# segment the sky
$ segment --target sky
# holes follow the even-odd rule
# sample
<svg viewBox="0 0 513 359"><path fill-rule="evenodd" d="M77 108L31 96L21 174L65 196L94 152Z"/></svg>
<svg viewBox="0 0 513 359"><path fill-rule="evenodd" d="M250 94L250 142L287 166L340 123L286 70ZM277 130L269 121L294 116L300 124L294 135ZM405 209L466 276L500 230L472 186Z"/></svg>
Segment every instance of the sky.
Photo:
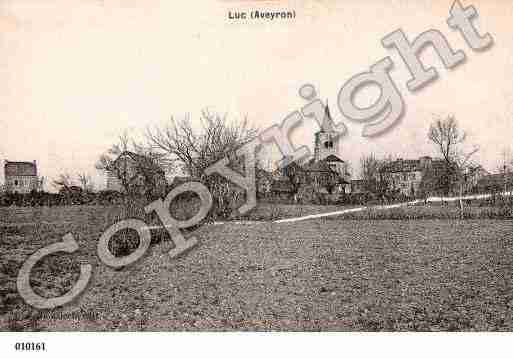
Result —
<svg viewBox="0 0 513 359"><path fill-rule="evenodd" d="M37 160L39 173L50 180L62 173L89 173L99 189L104 185L103 175L95 170L94 165L100 155L125 131L137 137L149 126L163 126L173 116L178 118L189 114L196 124L202 109L226 113L233 119L246 117L261 129L276 124L307 103L297 93L304 83L313 83L322 98L328 100L335 123L344 119L336 105L338 92L347 80L389 55L395 65L391 75L406 104L406 112L399 125L384 135L371 139L361 137L362 124L345 121L349 131L340 144L340 157L349 163L357 179L359 157L369 153L406 158L437 154L426 135L429 125L436 116L454 115L462 128L468 132L468 143L481 145L476 158L487 170L495 171L502 158L502 152L510 146L513 127L513 2L506 0L482 0L462 1L463 6L474 5L480 16L473 22L481 34L488 32L494 39L494 46L483 52L473 52L458 33L445 24L453 1L431 0L366 0L256 1L218 0L170 1L102 0L0 0L0 159L27 161ZM454 50L464 50L467 62L447 71L430 47L422 53L422 60L438 69L439 79L413 94L405 87L410 74L396 51L381 46L381 38L400 27L410 40L428 29L438 29L445 35ZM291 20L229 20L228 11L255 10L296 10L296 18ZM292 139L298 144L312 146L316 125L310 121L296 131ZM355 101L364 107L376 101L379 91L370 86L359 93ZM275 157L277 148L270 148L269 153Z"/></svg>

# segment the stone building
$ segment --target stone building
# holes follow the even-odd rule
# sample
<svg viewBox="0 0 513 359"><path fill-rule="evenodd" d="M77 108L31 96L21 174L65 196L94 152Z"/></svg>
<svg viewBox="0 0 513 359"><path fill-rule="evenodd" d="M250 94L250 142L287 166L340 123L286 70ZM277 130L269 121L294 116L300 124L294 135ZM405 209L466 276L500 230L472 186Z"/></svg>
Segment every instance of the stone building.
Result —
<svg viewBox="0 0 513 359"><path fill-rule="evenodd" d="M513 189L513 173L499 173L489 174L489 173L480 177L477 181L473 189L474 192L483 194L484 193L498 193L512 191Z"/></svg>
<svg viewBox="0 0 513 359"><path fill-rule="evenodd" d="M326 107L325 116L320 130L315 133L314 138L314 157L313 161L318 162L330 156L337 156L339 152L339 143L338 138L340 135L332 126L333 121L328 107Z"/></svg>
<svg viewBox="0 0 513 359"><path fill-rule="evenodd" d="M408 196L414 197L418 194L420 187L425 175L429 172L431 175L436 177L436 172L442 172L446 166L444 161L441 159L434 159L428 156L424 156L417 159L404 159L400 158L389 163L380 170L380 174L382 178L387 184L388 189L402 194Z"/></svg>
<svg viewBox="0 0 513 359"><path fill-rule="evenodd" d="M347 163L339 157L339 143L338 139L340 135L332 126L333 121L328 107L327 106L324 120L320 130L315 133L314 142L314 158L304 165L302 167L306 175L318 190L332 192L346 192L346 188L349 184L348 180L350 176L348 172Z"/></svg>
<svg viewBox="0 0 513 359"><path fill-rule="evenodd" d="M475 165L477 166L472 166L466 169L463 175L464 177L464 186L463 190L465 193L472 192L477 192L479 189L478 184L483 183L480 181L484 178L487 178L492 175L485 169L480 165ZM502 177L507 177L506 175Z"/></svg>
<svg viewBox="0 0 513 359"><path fill-rule="evenodd" d="M112 190L120 192L126 192L127 190L132 194L142 195L154 197L164 195L167 187L167 182L165 172L152 158L129 151L125 151L119 155L117 159L113 162L107 170L107 190Z"/></svg>
<svg viewBox="0 0 513 359"><path fill-rule="evenodd" d="M106 175L106 189L110 191L123 192L123 187L120 179L119 179L115 173L111 172L107 172Z"/></svg>
<svg viewBox="0 0 513 359"><path fill-rule="evenodd" d="M314 160L302 166L305 175L308 180L315 188L321 192L332 192L343 193L348 192L345 187L349 185L348 179L349 175L347 172L347 167L345 162L335 155L332 154L322 160L316 161Z"/></svg>
<svg viewBox="0 0 513 359"><path fill-rule="evenodd" d="M294 167L293 172L296 172L302 187L308 186L318 193L343 193L348 192L349 182L348 183L349 176L347 163L339 157L338 137L341 135L332 127L331 115L327 106L324 120L320 130L314 134L314 155L312 159L303 164L294 163L284 168L279 171L279 176L275 176L274 180L273 191L277 189L283 189L282 192L286 191L290 192L290 185L285 185L285 181L290 181L290 173L287 175L291 167ZM297 189L298 182L294 185Z"/></svg>
<svg viewBox="0 0 513 359"><path fill-rule="evenodd" d="M38 189L39 183L36 161L30 162L15 162L6 160L4 164L5 186L5 192L10 193L29 193Z"/></svg>
<svg viewBox="0 0 513 359"><path fill-rule="evenodd" d="M368 193L368 181L364 179L354 179L350 181L350 193L355 194L361 194Z"/></svg>

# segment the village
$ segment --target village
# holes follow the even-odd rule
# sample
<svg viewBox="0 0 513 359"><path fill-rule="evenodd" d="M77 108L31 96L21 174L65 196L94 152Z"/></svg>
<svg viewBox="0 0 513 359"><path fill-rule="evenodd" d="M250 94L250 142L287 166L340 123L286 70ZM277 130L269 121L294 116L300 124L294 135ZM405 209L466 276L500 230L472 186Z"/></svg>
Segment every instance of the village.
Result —
<svg viewBox="0 0 513 359"><path fill-rule="evenodd" d="M353 204L386 203L415 199L421 199L436 195L453 196L467 194L492 194L504 192L513 184L513 175L504 162L503 170L497 173L491 173L475 162L460 169L452 169L445 159L426 155L411 159L393 158L378 159L374 153L361 158L359 175L351 173L352 164L345 161L339 145L339 135L332 125L330 111L326 108L326 120L318 131L313 134L314 157L299 163L293 162L283 168L270 170L257 165L256 172L257 195L260 201L293 204ZM199 180L199 176L176 174L170 178L162 161L158 160L153 153L138 153L125 149L112 159L100 169L105 179L105 188L96 190L87 174L78 175L76 181L67 173L52 181L53 193L44 190L45 178L39 175L37 161L5 161L3 166L5 182L0 199L0 206L18 205L25 206L119 203L126 195L144 196L148 199L162 197L172 189L186 182ZM453 174L449 176L446 172L452 170Z"/></svg>
<svg viewBox="0 0 513 359"><path fill-rule="evenodd" d="M205 175L211 165L224 159L234 170L244 174L246 162L233 155L258 132L246 123L229 123L221 116L204 112L204 129L194 129L186 119L170 121L169 126L146 133L151 148L134 143L125 135L98 157L95 169L104 175L105 188L96 188L87 174L62 174L48 183L55 189L49 193L37 161L4 161L5 186L1 197L2 245L7 255L0 263L4 272L4 311L0 318L10 330L61 328L59 322L44 318L74 317L67 304L79 302L80 313L96 313L90 321L77 320L73 330L128 328L134 323L121 308L133 308L137 316L170 318L165 329L209 329L214 324L239 329L252 325L259 329L292 329L313 330L324 326L316 321L276 320L280 318L331 318L347 310L346 299L332 301L337 297L358 299L360 288L365 288L371 308L371 318L359 314L349 321L333 321L336 328L370 330L463 330L483 325L481 313L485 293L455 309L440 313L440 307L467 297L445 295L445 283L457 283L457 293L474 288L476 281L468 281L468 272L480 273L479 288L489 288L490 267L499 272L509 265L510 220L513 216L511 163L505 155L493 174L471 159L478 149L463 151L468 137L453 116L434 118L426 134L440 155L422 155L416 158L392 158L384 154L366 153L360 160L358 173L351 173L356 164L347 162L327 106L322 125L312 133L313 156L300 162L284 160L285 166L270 171L261 157L255 167L257 204L246 213L237 213L248 194L220 175ZM410 304L414 311L391 310L387 297L404 298L404 289L396 276L405 276L417 288L406 299L416 298L417 290L430 301ZM512 324L496 315L484 323L493 329L508 327ZM271 320L244 319L247 313L254 313L261 304ZM498 296L486 307L501 313L504 297ZM169 166L169 153L180 159L182 166ZM142 324L146 330L160 328L149 319ZM459 269L433 271L439 263ZM262 280L267 282L258 302L251 302L257 293L262 293ZM183 312L169 312L170 304L183 308ZM473 322L461 319L471 310ZM169 179L169 168L181 170ZM206 309L195 309L203 301ZM203 320L209 316L223 321ZM238 302L248 306L238 310Z"/></svg>
<svg viewBox="0 0 513 359"><path fill-rule="evenodd" d="M513 0L395 0L389 1L329 0L111 1L102 0L0 0L0 333L0 357L10 358L23 351L53 356L158 356L164 351L176 356L237 358L368 357L500 357L510 352L506 332L513 332L513 145L509 135L513 133Z"/></svg>

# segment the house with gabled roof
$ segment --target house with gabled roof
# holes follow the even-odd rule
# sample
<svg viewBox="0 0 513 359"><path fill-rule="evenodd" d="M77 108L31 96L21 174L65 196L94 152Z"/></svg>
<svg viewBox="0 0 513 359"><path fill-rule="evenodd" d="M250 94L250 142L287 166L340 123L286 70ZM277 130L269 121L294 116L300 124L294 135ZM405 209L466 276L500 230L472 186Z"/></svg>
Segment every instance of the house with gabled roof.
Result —
<svg viewBox="0 0 513 359"><path fill-rule="evenodd" d="M18 162L5 160L4 166L5 186L5 192L10 193L18 193L22 194L29 193L38 189L39 185L39 181L36 161L30 162Z"/></svg>
<svg viewBox="0 0 513 359"><path fill-rule="evenodd" d="M387 183L388 190L400 193L406 196L416 197L417 192L418 194L423 180L424 180L426 175L436 177L438 173L442 173L446 168L446 163L443 159L432 158L429 156L424 156L417 159L405 159L399 158L387 164L380 169L380 174L385 183Z"/></svg>
<svg viewBox="0 0 513 359"><path fill-rule="evenodd" d="M107 170L107 189L122 192L128 191L133 194L143 195L155 197L164 195L167 187L167 182L165 172L153 158L129 151L124 151L112 162Z"/></svg>
<svg viewBox="0 0 513 359"><path fill-rule="evenodd" d="M487 174L479 178L476 183L474 187L474 191L478 193L496 193L505 191L509 191L513 190L513 173L509 173L499 173Z"/></svg>

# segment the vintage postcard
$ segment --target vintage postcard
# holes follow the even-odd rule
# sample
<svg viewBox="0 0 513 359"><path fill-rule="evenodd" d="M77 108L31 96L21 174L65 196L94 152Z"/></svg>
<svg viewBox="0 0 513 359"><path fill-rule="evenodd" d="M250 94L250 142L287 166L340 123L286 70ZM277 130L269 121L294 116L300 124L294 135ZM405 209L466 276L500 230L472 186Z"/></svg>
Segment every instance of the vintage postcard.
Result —
<svg viewBox="0 0 513 359"><path fill-rule="evenodd" d="M509 332L513 330L513 40L513 2L500 0L268 0L149 1L93 0L0 0L0 332L23 332ZM49 351L45 340L12 340L6 352Z"/></svg>

